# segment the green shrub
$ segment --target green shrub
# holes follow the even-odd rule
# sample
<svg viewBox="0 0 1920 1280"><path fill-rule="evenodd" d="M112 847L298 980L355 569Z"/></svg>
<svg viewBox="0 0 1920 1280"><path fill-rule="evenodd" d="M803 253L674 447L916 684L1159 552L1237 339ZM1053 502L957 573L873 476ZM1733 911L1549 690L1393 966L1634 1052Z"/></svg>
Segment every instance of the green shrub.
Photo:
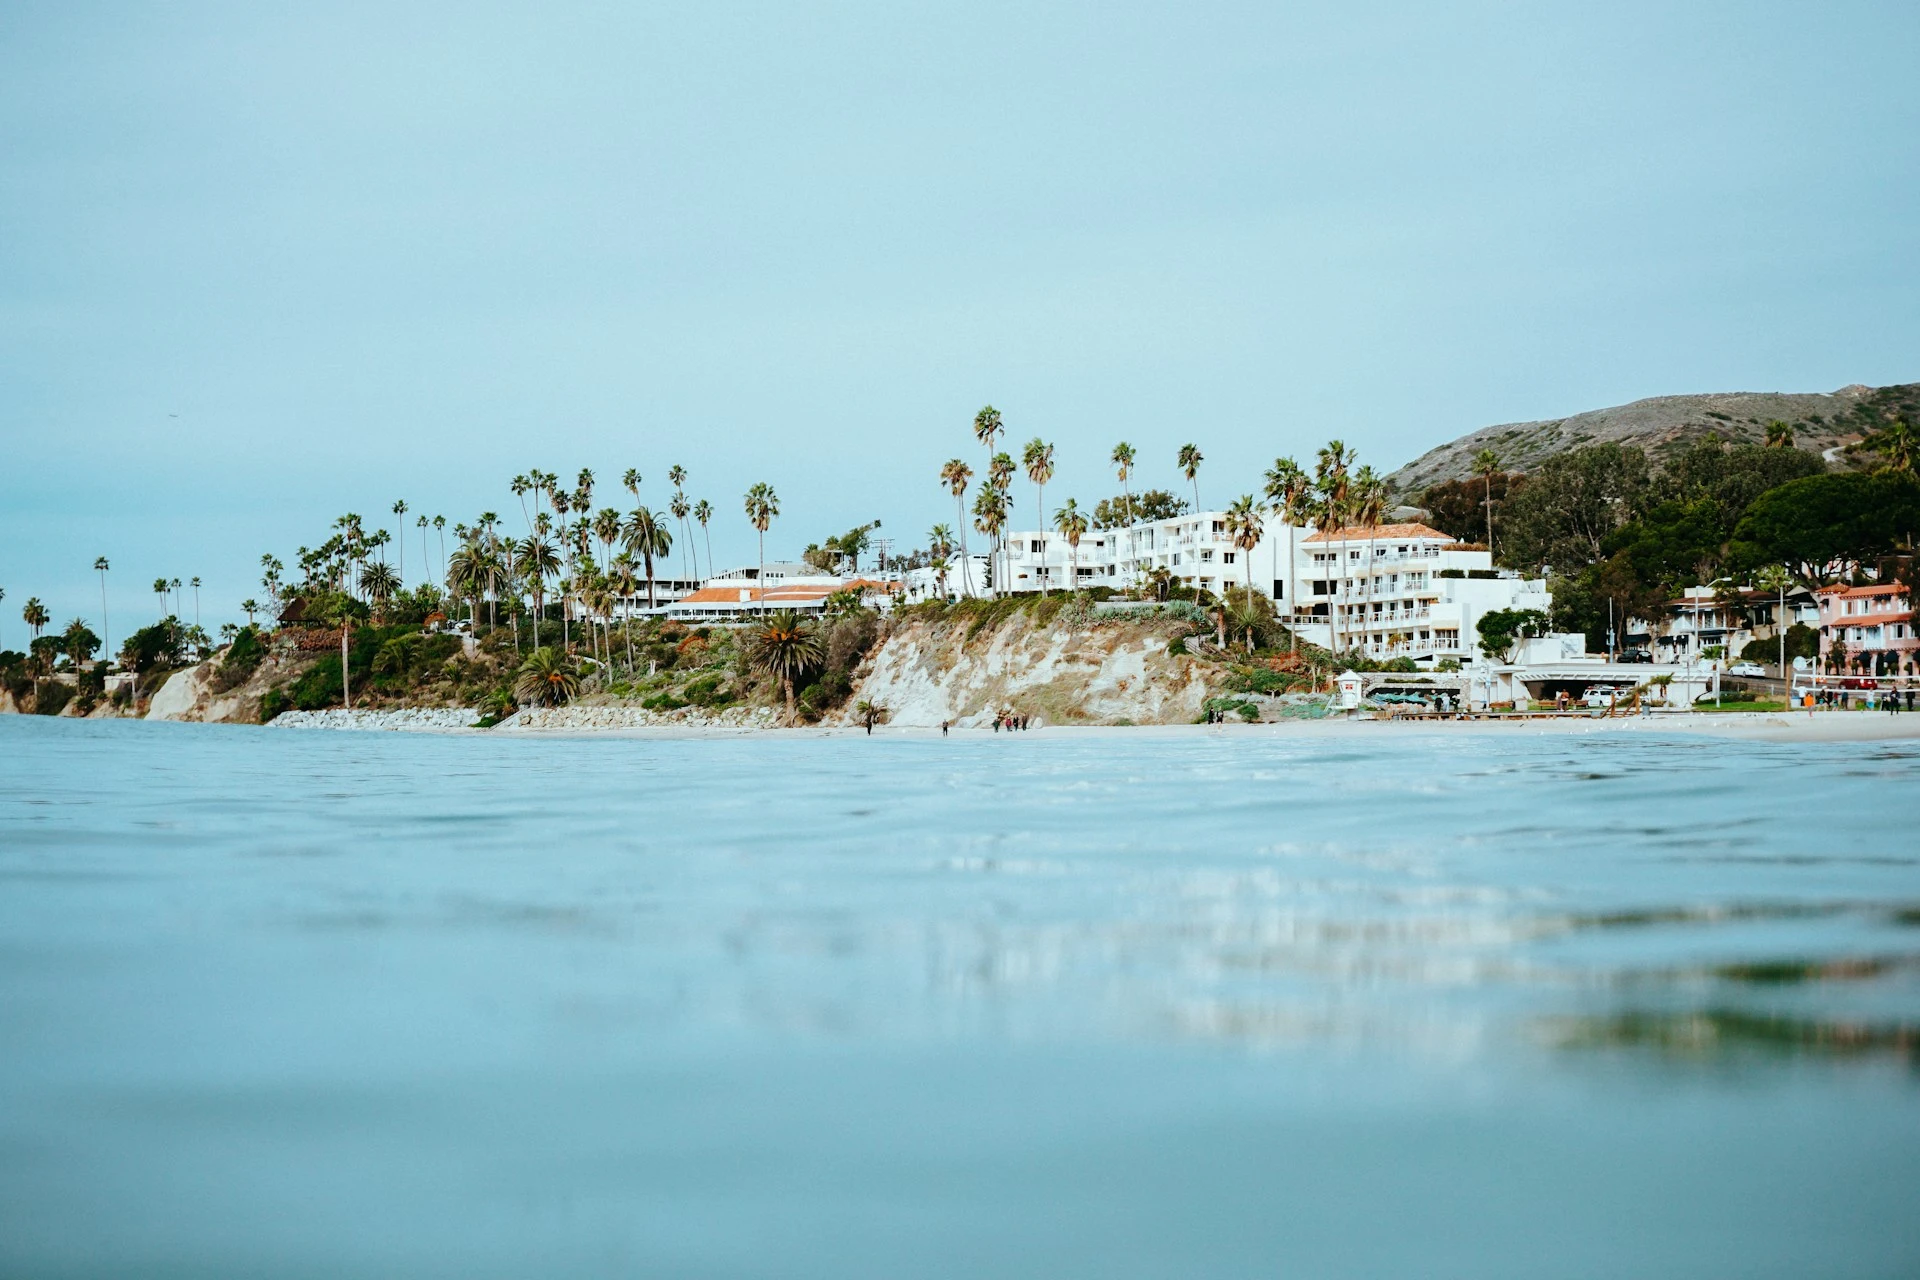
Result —
<svg viewBox="0 0 1920 1280"><path fill-rule="evenodd" d="M290 701L282 689L276 687L269 690L262 696L258 713L259 723L267 724L291 706Z"/></svg>
<svg viewBox="0 0 1920 1280"><path fill-rule="evenodd" d="M338 705L341 694L341 666L338 654L329 654L295 680L286 692L287 700L293 708L301 710L321 710Z"/></svg>
<svg viewBox="0 0 1920 1280"><path fill-rule="evenodd" d="M1210 721L1220 720L1230 715L1237 715L1246 722L1257 722L1260 715L1257 705L1245 699L1228 696L1222 696L1207 699L1203 704L1201 720Z"/></svg>
<svg viewBox="0 0 1920 1280"><path fill-rule="evenodd" d="M74 690L66 684L53 680L42 680L35 700L34 713L38 715L53 716L58 714L74 696Z"/></svg>

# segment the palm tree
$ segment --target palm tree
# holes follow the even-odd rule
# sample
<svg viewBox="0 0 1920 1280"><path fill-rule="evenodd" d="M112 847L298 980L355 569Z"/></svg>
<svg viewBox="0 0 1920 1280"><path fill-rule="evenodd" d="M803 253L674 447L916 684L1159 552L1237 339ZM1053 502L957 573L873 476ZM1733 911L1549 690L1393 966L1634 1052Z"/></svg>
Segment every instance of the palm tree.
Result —
<svg viewBox="0 0 1920 1280"><path fill-rule="evenodd" d="M1350 517L1351 478L1349 472L1354 455L1342 441L1334 439L1318 451L1315 472L1315 496L1311 516L1319 531L1330 536L1344 529ZM1337 560L1332 567L1335 575L1329 585L1333 595L1329 618L1331 643L1337 653L1343 633L1340 623L1346 567Z"/></svg>
<svg viewBox="0 0 1920 1280"><path fill-rule="evenodd" d="M1125 513L1122 520L1122 526L1129 526L1134 522L1133 507L1130 491L1130 478L1136 462L1136 451L1130 443L1123 441L1115 446L1110 456L1110 462L1115 467L1118 478L1122 484Z"/></svg>
<svg viewBox="0 0 1920 1280"><path fill-rule="evenodd" d="M1384 518L1388 494L1387 487L1370 466L1363 466L1356 472L1353 483L1353 514L1358 523L1367 530L1365 614L1367 622L1371 624L1371 605L1375 592L1374 539ZM1363 645L1367 639L1363 630Z"/></svg>
<svg viewBox="0 0 1920 1280"><path fill-rule="evenodd" d="M1281 457L1266 471L1264 496L1282 518L1287 530L1287 573L1283 589L1290 598L1286 606L1289 611L1297 611L1298 589L1295 554L1295 527L1305 524L1311 492L1311 485L1304 471L1292 457ZM1297 651L1297 636L1289 625L1290 651Z"/></svg>
<svg viewBox="0 0 1920 1280"><path fill-rule="evenodd" d="M1030 481L1036 485L1036 512L1039 528L1044 530L1046 526L1044 510L1044 487L1054 474L1054 446L1036 436L1025 445L1022 460L1025 471ZM1040 571L1040 580L1043 598L1047 595L1048 571L1043 561Z"/></svg>
<svg viewBox="0 0 1920 1280"><path fill-rule="evenodd" d="M821 660L822 648L817 632L810 623L791 610L783 610L765 618L749 630L746 647L749 663L757 670L780 681L785 691L787 724L795 720L795 684L797 679Z"/></svg>
<svg viewBox="0 0 1920 1280"><path fill-rule="evenodd" d="M1793 448L1795 443L1795 436L1792 426L1784 420L1774 419L1767 423L1765 443L1768 448Z"/></svg>
<svg viewBox="0 0 1920 1280"><path fill-rule="evenodd" d="M996 442L1004 430L1002 416L999 411L989 404L976 413L973 423L973 430L977 440L981 443L990 461L994 455Z"/></svg>
<svg viewBox="0 0 1920 1280"><path fill-rule="evenodd" d="M1070 497L1064 506L1056 511L1054 528L1066 539L1070 549L1070 565L1069 590L1078 592L1077 550L1082 538L1089 528L1089 522L1085 514L1078 508L1076 500Z"/></svg>
<svg viewBox="0 0 1920 1280"><path fill-rule="evenodd" d="M197 576L193 576L189 583L195 594L195 628L200 627L200 605L199 594L202 580Z"/></svg>
<svg viewBox="0 0 1920 1280"><path fill-rule="evenodd" d="M970 577L970 562L965 541L966 515L964 495L973 474L972 469L961 459L955 457L942 466L939 477L955 498L960 536L960 551L962 559L962 578L964 589L969 596L973 595Z"/></svg>
<svg viewBox="0 0 1920 1280"><path fill-rule="evenodd" d="M556 704L572 699L578 692L578 678L572 663L563 655L548 645L534 648L518 669L513 689L516 700L535 705Z"/></svg>
<svg viewBox="0 0 1920 1280"><path fill-rule="evenodd" d="M446 584L449 593L456 599L466 598L470 608L470 626L474 634L478 636L477 605L486 589L488 570L486 549L476 530L460 543L449 562Z"/></svg>
<svg viewBox="0 0 1920 1280"><path fill-rule="evenodd" d="M98 556L92 567L100 574L102 601L102 652L111 655L106 586L106 574L111 567L106 556Z"/></svg>
<svg viewBox="0 0 1920 1280"><path fill-rule="evenodd" d="M1177 464L1185 478L1193 485L1194 501L1194 510L1197 516L1200 510L1197 486L1197 473L1204 459L1203 455L1195 443L1187 443L1180 447L1177 454Z"/></svg>
<svg viewBox="0 0 1920 1280"><path fill-rule="evenodd" d="M546 591L546 579L559 574L560 564L552 545L537 532L520 543L516 551L516 558L534 596L535 614L534 643L538 645L539 625L544 619L544 603Z"/></svg>
<svg viewBox="0 0 1920 1280"><path fill-rule="evenodd" d="M631 556L628 552L623 551L612 560L610 580L612 587L624 601L630 601L637 588L638 582ZM628 670L632 670L634 663L632 649L630 608L623 610L623 632L628 654Z"/></svg>
<svg viewBox="0 0 1920 1280"><path fill-rule="evenodd" d="M444 515L434 515L432 523L434 528L439 537L441 557L441 561L443 568L443 578L446 562L446 554L444 538L444 533L446 522Z"/></svg>
<svg viewBox="0 0 1920 1280"><path fill-rule="evenodd" d="M673 540L672 534L649 507L640 504L628 517L624 535L624 545L629 553L642 557L650 611L656 607L654 568L655 557L669 554Z"/></svg>
<svg viewBox="0 0 1920 1280"><path fill-rule="evenodd" d="M1903 416L1891 415L1886 423L1860 441L1856 447L1878 453L1883 460L1878 470L1910 476L1915 473L1916 457L1920 455L1920 432L1916 432L1915 426Z"/></svg>
<svg viewBox="0 0 1920 1280"><path fill-rule="evenodd" d="M1260 509L1252 495L1243 495L1228 508L1225 523L1231 542L1242 558L1245 584L1245 605L1250 613L1252 608L1251 568L1252 554L1264 536L1264 519ZM1249 652L1254 648L1249 630L1248 644Z"/></svg>
<svg viewBox="0 0 1920 1280"><path fill-rule="evenodd" d="M693 506L693 516L701 527L708 554L708 574L712 575L715 571L711 546L711 537L709 523L713 514L713 508L707 500L701 499Z"/></svg>
<svg viewBox="0 0 1920 1280"><path fill-rule="evenodd" d="M953 548L953 531L944 524L936 524L929 530L929 566L935 570L939 585L939 593L944 601L947 594L947 573L949 565L949 557Z"/></svg>
<svg viewBox="0 0 1920 1280"><path fill-rule="evenodd" d="M668 509L675 519L677 527L686 534L683 544L683 572L688 582L697 580L697 564L690 572L687 567L692 541L690 517L691 506L683 491L676 488Z"/></svg>
<svg viewBox="0 0 1920 1280"><path fill-rule="evenodd" d="M168 599L169 587L166 578L155 578L151 590L162 599L162 621L168 614Z"/></svg>
<svg viewBox="0 0 1920 1280"><path fill-rule="evenodd" d="M749 488L744 498L745 513L759 536L759 568L756 580L762 617L766 615L764 536L773 519L779 515L778 496L770 485L760 481Z"/></svg>
<svg viewBox="0 0 1920 1280"><path fill-rule="evenodd" d="M1473 460L1473 471L1483 478L1486 485L1484 503L1486 514L1487 542L1490 557L1494 547L1493 520L1491 485L1492 478L1501 471L1501 461L1497 453L1491 448L1483 448L1477 452Z"/></svg>
<svg viewBox="0 0 1920 1280"><path fill-rule="evenodd" d="M639 488L644 478L637 469L629 468L623 473L622 484L630 492L637 505Z"/></svg>
<svg viewBox="0 0 1920 1280"><path fill-rule="evenodd" d="M41 601L36 597L30 597L23 608L22 613L23 621L30 627L34 639L38 638L41 632L49 623L50 615Z"/></svg>
<svg viewBox="0 0 1920 1280"><path fill-rule="evenodd" d="M378 614L384 615L384 606L400 589L398 575L391 567L383 563L375 563L363 569L360 576L361 586Z"/></svg>
<svg viewBox="0 0 1920 1280"><path fill-rule="evenodd" d="M242 600L240 606L247 615L249 620L248 624L251 628L255 623L255 614L261 609L259 604L253 597Z"/></svg>
<svg viewBox="0 0 1920 1280"><path fill-rule="evenodd" d="M990 538L991 562L994 566L991 593L997 599L1004 587L1010 589L1003 566L1001 536L1004 530L1010 500L1003 488L990 483L985 485L977 492L973 508L976 529Z"/></svg>
<svg viewBox="0 0 1920 1280"><path fill-rule="evenodd" d="M593 525L594 536L602 543L601 566L603 572L610 562L613 542L621 536L622 518L616 509L610 507L601 509L594 518Z"/></svg>
<svg viewBox="0 0 1920 1280"><path fill-rule="evenodd" d="M403 674L410 667L419 648L420 638L416 633L392 637L384 642L376 653L372 666L374 671L381 674Z"/></svg>
<svg viewBox="0 0 1920 1280"><path fill-rule="evenodd" d="M398 535L396 545L396 566L399 570L402 581L404 577L404 542L405 516L408 510L408 504L403 499L394 501L391 512L397 517L396 528Z"/></svg>

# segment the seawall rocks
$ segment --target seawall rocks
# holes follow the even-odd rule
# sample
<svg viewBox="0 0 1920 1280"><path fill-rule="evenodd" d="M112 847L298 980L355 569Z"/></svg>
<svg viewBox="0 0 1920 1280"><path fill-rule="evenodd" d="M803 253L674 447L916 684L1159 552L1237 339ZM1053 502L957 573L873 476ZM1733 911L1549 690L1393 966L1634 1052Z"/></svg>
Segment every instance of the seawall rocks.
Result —
<svg viewBox="0 0 1920 1280"><path fill-rule="evenodd" d="M389 710L357 710L291 711L283 713L269 723L273 727L296 729L373 730L442 732L471 729L480 717L476 710L460 708L402 708Z"/></svg>

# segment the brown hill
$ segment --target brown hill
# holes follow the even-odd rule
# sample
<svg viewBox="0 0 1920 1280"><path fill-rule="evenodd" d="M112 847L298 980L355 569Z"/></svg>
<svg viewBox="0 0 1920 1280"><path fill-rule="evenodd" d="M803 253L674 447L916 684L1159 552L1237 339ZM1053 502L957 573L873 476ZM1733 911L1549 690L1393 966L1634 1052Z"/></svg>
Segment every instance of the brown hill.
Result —
<svg viewBox="0 0 1920 1280"><path fill-rule="evenodd" d="M1414 496L1432 484L1471 475L1473 458L1483 448L1494 449L1504 469L1526 471L1546 457L1588 445L1610 442L1640 446L1655 465L1710 433L1734 443L1765 443L1767 422L1781 419L1792 426L1798 448L1825 453L1857 438L1860 432L1848 418L1855 406L1874 394L1877 389L1854 384L1829 394L1731 393L1652 397L1616 407L1587 411L1566 418L1489 426L1431 450L1386 478L1400 495ZM1834 453L1829 460L1845 461Z"/></svg>

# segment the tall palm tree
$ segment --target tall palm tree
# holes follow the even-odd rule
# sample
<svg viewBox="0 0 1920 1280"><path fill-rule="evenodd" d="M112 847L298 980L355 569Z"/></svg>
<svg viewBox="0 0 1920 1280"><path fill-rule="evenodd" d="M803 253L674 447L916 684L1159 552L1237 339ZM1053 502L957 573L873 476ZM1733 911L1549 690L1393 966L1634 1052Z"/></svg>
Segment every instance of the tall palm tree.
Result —
<svg viewBox="0 0 1920 1280"><path fill-rule="evenodd" d="M176 577L170 580L168 586L174 597L173 616L178 617L184 610L183 598L180 593L183 585L182 580Z"/></svg>
<svg viewBox="0 0 1920 1280"><path fill-rule="evenodd" d="M1250 615L1252 610L1251 564L1252 554L1264 536L1264 520L1262 512L1252 495L1243 495L1227 508L1225 524L1231 543L1239 553L1243 563L1245 596L1244 603ZM1248 638L1249 652L1253 649L1251 631Z"/></svg>
<svg viewBox="0 0 1920 1280"><path fill-rule="evenodd" d="M749 488L744 499L745 513L758 534L759 546L759 568L756 580L762 617L766 615L766 601L764 537L773 519L779 515L778 496L770 485L760 481Z"/></svg>
<svg viewBox="0 0 1920 1280"><path fill-rule="evenodd" d="M710 576L715 573L711 544L711 535L709 525L713 512L712 504L704 498L695 503L693 510L693 517L701 527L708 554L707 571Z"/></svg>
<svg viewBox="0 0 1920 1280"><path fill-rule="evenodd" d="M49 623L50 615L41 601L36 597L30 597L23 608L22 613L23 620L30 628L34 639L39 638L41 632Z"/></svg>
<svg viewBox="0 0 1920 1280"><path fill-rule="evenodd" d="M683 491L676 488L668 508L675 520L677 528L685 534L683 544L683 575L688 582L697 580L697 566L690 571L687 567L692 543L691 524L690 520L691 506Z"/></svg>
<svg viewBox="0 0 1920 1280"><path fill-rule="evenodd" d="M637 469L629 467L624 473L622 479L622 484L629 492L637 504L639 496L639 488L643 481L641 473Z"/></svg>
<svg viewBox="0 0 1920 1280"><path fill-rule="evenodd" d="M169 615L168 602L169 587L167 579L163 577L155 579L151 589L162 600L162 621Z"/></svg>
<svg viewBox="0 0 1920 1280"><path fill-rule="evenodd" d="M240 606L248 617L248 624L251 628L255 623L255 615L260 609L259 602L252 598L242 600Z"/></svg>
<svg viewBox="0 0 1920 1280"><path fill-rule="evenodd" d="M1281 457L1266 471L1264 496L1286 525L1288 543L1287 552L1287 575L1284 581L1284 590L1289 598L1285 606L1289 613L1297 611L1298 589L1295 554L1295 528L1304 524L1311 493L1311 485L1304 471L1292 457ZM1289 624L1290 650L1297 652L1297 638Z"/></svg>
<svg viewBox="0 0 1920 1280"><path fill-rule="evenodd" d="M1177 454L1177 464L1185 477L1193 487L1195 515L1199 514L1200 508L1197 486L1197 473L1204 459L1203 455L1195 443L1187 443L1180 447Z"/></svg>
<svg viewBox="0 0 1920 1280"><path fill-rule="evenodd" d="M361 586L374 606L376 613L383 615L385 605L400 589L398 575L391 567L382 563L375 563L365 568L361 574Z"/></svg>
<svg viewBox="0 0 1920 1280"><path fill-rule="evenodd" d="M630 553L623 551L613 558L610 577L612 589L617 592L623 601L630 601L638 586L638 580ZM630 608L623 611L623 632L629 660L628 667L630 673L634 663L632 647Z"/></svg>
<svg viewBox="0 0 1920 1280"><path fill-rule="evenodd" d="M1054 474L1054 446L1036 436L1025 445L1022 458L1023 466L1029 480L1036 485L1036 513L1039 528L1044 531L1046 527L1044 508L1044 487ZM1040 571L1040 580L1043 598L1047 595L1048 571L1043 561Z"/></svg>
<svg viewBox="0 0 1920 1280"><path fill-rule="evenodd" d="M1069 591L1078 592L1077 551L1081 540L1089 528L1088 517L1078 508L1076 500L1070 497L1062 508L1056 510L1054 527L1066 540L1070 549Z"/></svg>
<svg viewBox="0 0 1920 1280"><path fill-rule="evenodd" d="M613 543L621 536L622 524L622 517L616 509L609 507L600 510L593 518L593 534L601 543L601 568L603 572L610 563Z"/></svg>
<svg viewBox="0 0 1920 1280"><path fill-rule="evenodd" d="M989 404L977 412L973 421L973 431L977 440L982 446L991 463L997 441L1004 430L1004 424L1000 412Z"/></svg>
<svg viewBox="0 0 1920 1280"><path fill-rule="evenodd" d="M749 663L757 670L780 681L785 693L787 724L795 720L795 686L797 679L820 662L822 647L817 631L811 624L791 610L783 610L763 619L748 631L746 649Z"/></svg>
<svg viewBox="0 0 1920 1280"><path fill-rule="evenodd" d="M629 554L640 556L643 562L649 609L656 608L654 561L657 556L664 556L670 553L673 540L672 534L652 510L641 504L628 517L624 533L624 544Z"/></svg>
<svg viewBox="0 0 1920 1280"><path fill-rule="evenodd" d="M940 472L940 478L955 498L959 533L963 588L969 596L973 595L970 572L970 561L965 540L966 518L964 495L973 474L972 470L962 459L954 458L943 465Z"/></svg>
<svg viewBox="0 0 1920 1280"><path fill-rule="evenodd" d="M1315 498L1312 517L1319 531L1332 536L1345 529L1350 517L1352 451L1341 441L1335 438L1318 451L1315 472ZM1330 609L1330 638L1337 653L1344 630L1340 623L1346 569L1337 559L1332 566L1335 575L1329 584L1334 597Z"/></svg>
<svg viewBox="0 0 1920 1280"><path fill-rule="evenodd" d="M92 567L100 574L102 602L102 652L110 656L112 652L110 645L110 635L108 623L108 607L106 585L106 575L111 567L106 556L98 556Z"/></svg>
<svg viewBox="0 0 1920 1280"><path fill-rule="evenodd" d="M520 543L516 549L516 562L534 597L534 645L538 647L539 627L544 618L544 606L547 578L558 575L560 562L552 546L540 533L536 532Z"/></svg>
<svg viewBox="0 0 1920 1280"><path fill-rule="evenodd" d="M200 627L200 594L201 580L197 575L190 579L189 584L195 593L195 628Z"/></svg>
<svg viewBox="0 0 1920 1280"><path fill-rule="evenodd" d="M447 523L444 515L434 515L432 523L440 542L440 556L443 572L440 576L444 577L444 570L446 563L446 555L444 535L444 531Z"/></svg>
<svg viewBox="0 0 1920 1280"><path fill-rule="evenodd" d="M946 583L950 556L953 549L953 531L946 524L936 524L929 530L929 566L935 570L939 585L939 593L944 601L947 594Z"/></svg>
<svg viewBox="0 0 1920 1280"><path fill-rule="evenodd" d="M990 538L990 562L993 566L992 574L991 595L997 599L1004 589L1010 593L1010 584L1006 580L1002 542L1010 500L1003 488L990 483L982 486L977 493L973 507L976 529Z"/></svg>
<svg viewBox="0 0 1920 1280"><path fill-rule="evenodd" d="M468 602L470 610L470 628L477 638L478 632L477 610L479 602L486 590L488 577L487 550L478 531L471 531L456 548L449 563L446 585L449 592L455 600L464 598Z"/></svg>
<svg viewBox="0 0 1920 1280"><path fill-rule="evenodd" d="M1354 518L1368 532L1367 542L1364 617L1370 627L1376 577L1374 562L1375 538L1384 518L1388 496L1387 486L1374 472L1371 466L1361 466L1354 476L1352 497ZM1365 631L1361 639L1366 643Z"/></svg>
<svg viewBox="0 0 1920 1280"><path fill-rule="evenodd" d="M1473 471L1484 479L1485 487L1484 504L1485 508L1488 549L1491 557L1494 546L1493 517L1491 489L1492 478L1501 470L1501 461L1497 453L1491 448L1483 448L1477 452L1473 460Z"/></svg>
<svg viewBox="0 0 1920 1280"><path fill-rule="evenodd" d="M1136 463L1136 451L1130 443L1121 440L1114 448L1110 456L1110 460L1123 487L1123 499L1125 506L1125 513L1122 520L1123 527L1131 525L1134 521L1134 513L1130 490L1130 478Z"/></svg>
<svg viewBox="0 0 1920 1280"><path fill-rule="evenodd" d="M402 499L394 502L392 512L397 518L396 564L403 584L404 576L404 531L406 523L404 518L408 510L408 504Z"/></svg>

